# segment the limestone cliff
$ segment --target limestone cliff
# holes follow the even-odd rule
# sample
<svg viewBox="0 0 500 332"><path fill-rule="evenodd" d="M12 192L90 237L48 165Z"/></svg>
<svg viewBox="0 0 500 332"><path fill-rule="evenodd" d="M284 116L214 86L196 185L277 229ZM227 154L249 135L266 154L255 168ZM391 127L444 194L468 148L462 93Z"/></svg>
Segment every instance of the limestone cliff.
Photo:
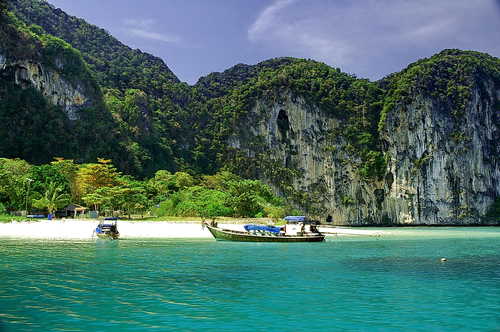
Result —
<svg viewBox="0 0 500 332"><path fill-rule="evenodd" d="M79 160L94 160L99 156L108 156L116 160L117 164L128 163L129 158L122 147L116 147L120 134L109 111L105 108L101 91L78 51L62 40L46 34L35 26L28 27L9 13L0 27L0 135L2 142L0 149L0 156L14 158L19 157L33 163L48 163L55 157L73 158Z"/></svg>
<svg viewBox="0 0 500 332"><path fill-rule="evenodd" d="M342 121L322 111L318 106L310 104L303 97L295 97L289 92L282 95L280 99L271 103L259 100L246 119L259 122L251 126L248 131L242 130L229 140L232 147L242 150L250 157L260 157L261 172L259 176L284 196L295 196L297 205L311 213L330 214L337 223L355 223L367 218L373 218L373 214L377 212L376 199L371 185L364 182L357 173L357 164L358 158L347 150L348 140L342 136L332 134L342 127ZM263 155L258 156L255 142L259 142ZM360 204L354 204L354 200L359 198ZM287 172L291 173L286 182Z"/></svg>
<svg viewBox="0 0 500 332"><path fill-rule="evenodd" d="M432 93L433 88L423 87L415 89L408 100L401 102L388 113L384 130L385 148L389 157L384 208L390 219L399 223L422 224L472 224L485 222L500 223L499 219L484 221L481 217L485 215L494 202L500 195L500 128L499 115L500 85L497 77L491 73L486 73L479 67L475 67L468 78L460 84L466 88L459 99L450 99L451 92L446 98ZM446 56L458 58L460 54ZM435 80L443 79L436 75Z"/></svg>
<svg viewBox="0 0 500 332"><path fill-rule="evenodd" d="M54 105L62 107L70 121L79 119L79 111L89 107L93 104L91 100L87 95L91 95L91 93L87 92L82 84L75 83L71 83L64 79L59 72L39 62L35 62L31 60L16 60L10 61L6 55L0 54L0 75L5 80L11 80L21 88L25 88L32 87L39 91L48 101ZM61 67L63 70L63 60L57 60Z"/></svg>
<svg viewBox="0 0 500 332"><path fill-rule="evenodd" d="M431 72L436 70L448 72L459 64L468 62L459 55L442 53L445 63L424 63L394 79L393 87L386 87L386 108L382 116L378 149L385 161L383 172L379 176L368 178L360 171L366 161L362 160L346 130L348 119L324 111L317 104L288 90L258 99L227 143L250 160L259 160L247 166L260 168L256 175L272 185L277 192L294 199L296 205L323 218L330 214L335 224L361 225L368 224L470 224L489 223L498 224L499 220L483 218L500 194L500 127L499 122L500 86L496 71L500 66L493 62L494 73L481 70L481 64L472 66L461 79ZM407 83L409 90L402 92L402 82ZM424 76L417 70L430 71ZM440 81L446 92L434 81Z"/></svg>
<svg viewBox="0 0 500 332"><path fill-rule="evenodd" d="M76 120L80 118L79 112L83 109L98 105L102 100L101 94L97 84L91 75L79 52L62 40L46 34L36 26L28 27L10 14L4 18L6 22L0 26L0 77L3 84L12 83L22 89L34 88L52 105L61 107L69 120Z"/></svg>

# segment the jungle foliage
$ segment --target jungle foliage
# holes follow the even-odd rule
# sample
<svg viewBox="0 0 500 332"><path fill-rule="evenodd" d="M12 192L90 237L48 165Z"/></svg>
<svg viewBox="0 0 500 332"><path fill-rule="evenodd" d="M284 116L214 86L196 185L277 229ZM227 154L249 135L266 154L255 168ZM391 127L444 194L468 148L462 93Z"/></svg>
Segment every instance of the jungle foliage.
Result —
<svg viewBox="0 0 500 332"><path fill-rule="evenodd" d="M443 109L449 109L455 117L460 118L464 113L466 105L471 96L472 87L478 85L484 93L484 78L493 79L495 85L500 86L500 60L487 54L474 51L464 51L456 49L447 49L429 58L422 59L410 65L402 71L391 75L381 81L381 85L386 89L387 93L384 100L384 104L379 123L379 131L383 131L388 112L398 106L407 105L412 102L414 96L418 94L432 98L441 104Z"/></svg>
<svg viewBox="0 0 500 332"><path fill-rule="evenodd" d="M157 171L154 177L142 180L123 174L116 169L110 160L99 158L96 163L77 164L73 161L59 158L48 164L32 165L21 159L12 159L0 158L0 212L26 210L32 212L37 211L53 213L70 203L76 203L112 215L117 214L130 216L147 214L161 217L170 216L182 216L212 218L223 216L240 217L266 217L281 218L292 207L287 207L281 198L275 196L270 187L257 180L244 179L234 174L224 171L208 176L193 176L184 172L171 173L165 169Z"/></svg>
<svg viewBox="0 0 500 332"><path fill-rule="evenodd" d="M180 82L161 59L138 50L134 50L123 44L104 30L85 21L70 15L42 0L17 0L10 2L11 10L23 21L30 25L35 24L42 28L46 33L64 40L80 51L84 59L94 74L99 84L104 87L123 89L131 88L140 89L149 94L158 96L162 94L165 84Z"/></svg>

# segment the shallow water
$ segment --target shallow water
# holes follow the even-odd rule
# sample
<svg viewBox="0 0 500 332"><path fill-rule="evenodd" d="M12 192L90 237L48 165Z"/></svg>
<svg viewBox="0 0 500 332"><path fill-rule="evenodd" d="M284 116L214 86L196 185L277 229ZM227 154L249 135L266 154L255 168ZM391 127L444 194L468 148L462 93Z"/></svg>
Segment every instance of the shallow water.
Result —
<svg viewBox="0 0 500 332"><path fill-rule="evenodd" d="M0 239L0 331L141 331L149 329L191 331L205 330L212 331L309 331L313 330L366 331L500 331L500 228L413 228L409 229L381 229L392 233L381 237L329 237L325 243L298 244L217 242L205 240L36 241ZM440 257L446 257L449 261L441 262Z"/></svg>

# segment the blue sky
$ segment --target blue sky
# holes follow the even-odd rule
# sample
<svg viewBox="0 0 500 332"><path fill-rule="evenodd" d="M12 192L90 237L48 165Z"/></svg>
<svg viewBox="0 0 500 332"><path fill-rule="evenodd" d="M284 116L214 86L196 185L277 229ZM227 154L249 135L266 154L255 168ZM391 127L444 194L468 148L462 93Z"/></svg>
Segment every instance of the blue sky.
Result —
<svg viewBox="0 0 500 332"><path fill-rule="evenodd" d="M105 29L125 44L161 57L180 79L191 84L195 83L199 77L215 71L222 71L238 63L254 64L269 58L284 56L291 56L318 60L358 76L376 80L392 72L398 71L420 58L429 56L446 48L473 49L500 57L500 0L151 0L48 0L54 5L73 15Z"/></svg>

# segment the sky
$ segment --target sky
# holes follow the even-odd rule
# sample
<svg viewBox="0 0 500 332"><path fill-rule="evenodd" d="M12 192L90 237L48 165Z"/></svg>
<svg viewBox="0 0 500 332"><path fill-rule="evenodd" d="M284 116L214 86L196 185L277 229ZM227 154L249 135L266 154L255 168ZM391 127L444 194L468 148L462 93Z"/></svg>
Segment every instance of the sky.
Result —
<svg viewBox="0 0 500 332"><path fill-rule="evenodd" d="M500 58L500 0L139 0L48 0L55 6L92 24L102 27L125 44L160 57L181 80L193 84L201 77L215 71L223 71L239 63L254 64L270 58L288 56L317 60L362 78L377 80L393 72L399 71L418 59L430 56L446 48L455 48L481 51Z"/></svg>

